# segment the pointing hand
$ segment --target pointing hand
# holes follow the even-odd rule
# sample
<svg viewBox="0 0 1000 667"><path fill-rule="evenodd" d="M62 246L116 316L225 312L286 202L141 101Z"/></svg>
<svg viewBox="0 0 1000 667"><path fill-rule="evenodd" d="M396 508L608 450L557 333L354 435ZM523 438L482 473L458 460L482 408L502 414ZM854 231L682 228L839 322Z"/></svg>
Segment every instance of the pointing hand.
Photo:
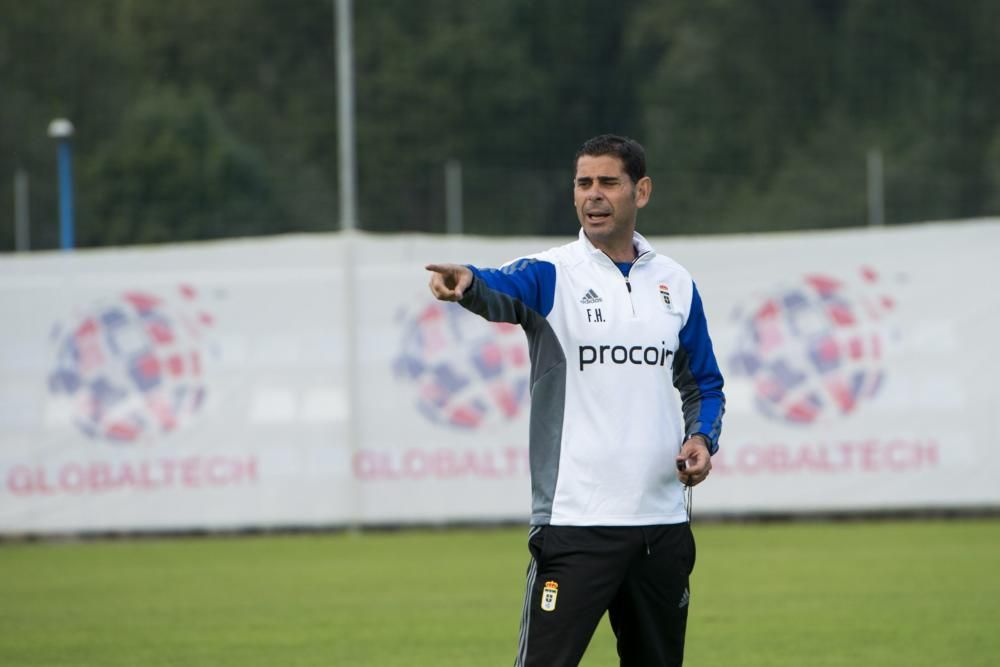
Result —
<svg viewBox="0 0 1000 667"><path fill-rule="evenodd" d="M471 286L473 279L472 271L466 266L455 264L429 264L425 268L432 272L429 285L431 292L437 299L445 301L459 301L464 295L466 290Z"/></svg>

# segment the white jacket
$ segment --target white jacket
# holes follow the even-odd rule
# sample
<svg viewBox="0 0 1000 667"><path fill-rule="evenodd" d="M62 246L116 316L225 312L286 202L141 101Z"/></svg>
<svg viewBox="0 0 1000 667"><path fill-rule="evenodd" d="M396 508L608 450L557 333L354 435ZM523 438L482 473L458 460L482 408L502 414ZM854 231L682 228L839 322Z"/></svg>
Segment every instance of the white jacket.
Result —
<svg viewBox="0 0 1000 667"><path fill-rule="evenodd" d="M639 233L633 237L638 256L626 276L605 253L594 247L581 230L578 241L513 261L499 269L472 268L475 279L460 304L487 319L521 324L528 337L531 361L530 465L532 486L532 524L621 526L678 523L686 520L682 486L676 476L675 457L685 437L699 432L709 439L711 453L716 452L724 407L723 380L714 356L700 297L689 273L672 259L656 253Z"/></svg>

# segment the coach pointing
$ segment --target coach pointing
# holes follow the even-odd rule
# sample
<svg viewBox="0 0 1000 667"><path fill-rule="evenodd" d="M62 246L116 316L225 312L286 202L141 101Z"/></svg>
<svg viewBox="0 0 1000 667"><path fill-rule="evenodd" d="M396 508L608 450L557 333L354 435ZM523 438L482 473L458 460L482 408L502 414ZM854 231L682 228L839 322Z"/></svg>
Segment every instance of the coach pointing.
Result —
<svg viewBox="0 0 1000 667"><path fill-rule="evenodd" d="M608 610L623 667L681 666L695 550L683 489L706 480L718 442L724 409L723 380L716 362L699 293L689 273L675 261L656 252L636 230L637 211L646 206L653 191L641 145L626 137L603 135L586 141L575 157L574 202L581 229L578 240L489 269L451 264L430 264L430 289L437 299L456 302L491 321L521 324L527 334L531 359L531 410L529 443L532 497L529 564L516 667L577 666L602 615Z"/></svg>

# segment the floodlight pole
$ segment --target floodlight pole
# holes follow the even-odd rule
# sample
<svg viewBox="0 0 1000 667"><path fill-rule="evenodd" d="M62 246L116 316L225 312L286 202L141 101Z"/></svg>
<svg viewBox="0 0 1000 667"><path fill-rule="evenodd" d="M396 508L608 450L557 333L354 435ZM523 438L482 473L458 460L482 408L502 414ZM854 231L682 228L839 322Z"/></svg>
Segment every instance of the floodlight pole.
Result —
<svg viewBox="0 0 1000 667"><path fill-rule="evenodd" d="M14 188L15 220L15 247L17 252L27 252L30 248L30 227L29 204L29 177L27 171L20 167L15 171Z"/></svg>
<svg viewBox="0 0 1000 667"><path fill-rule="evenodd" d="M347 411L346 424L346 444L352 460L350 470L354 470L354 461L360 453L359 420L359 349L357 328L362 325L356 293L357 289L356 230L358 226L357 201L352 41L352 16L350 0L334 0L335 37L336 41L339 163L339 194L344 300L347 316L341 318L344 327L345 399ZM360 480L353 474L352 473L353 505L349 511L348 525L354 533L359 530L364 518L363 488Z"/></svg>
<svg viewBox="0 0 1000 667"><path fill-rule="evenodd" d="M75 244L75 232L71 149L71 139L74 133L74 127L68 119L58 118L50 122L48 129L48 135L57 141L57 150L60 214L60 242L63 251L72 250Z"/></svg>
<svg viewBox="0 0 1000 667"><path fill-rule="evenodd" d="M352 230L357 228L357 201L354 102L354 88L352 46L352 21L351 0L335 0L336 43L337 53L338 123L340 208L340 226L342 230Z"/></svg>
<svg viewBox="0 0 1000 667"><path fill-rule="evenodd" d="M883 162L881 150L877 148L868 150L866 158L867 168L867 186L868 220L869 226L883 226L885 218Z"/></svg>
<svg viewBox="0 0 1000 667"><path fill-rule="evenodd" d="M449 159L445 164L446 233L450 235L461 235L463 231L463 221L462 166L460 161L456 159Z"/></svg>

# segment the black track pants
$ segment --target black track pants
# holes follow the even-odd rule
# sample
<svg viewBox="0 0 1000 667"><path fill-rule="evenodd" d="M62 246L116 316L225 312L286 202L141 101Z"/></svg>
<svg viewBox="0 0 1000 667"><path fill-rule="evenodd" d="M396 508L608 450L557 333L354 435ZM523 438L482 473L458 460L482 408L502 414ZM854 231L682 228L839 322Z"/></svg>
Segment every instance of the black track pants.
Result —
<svg viewBox="0 0 1000 667"><path fill-rule="evenodd" d="M516 667L576 667L581 659L593 633L606 610L615 634L622 667L678 667L682 665L689 596L689 577L695 563L695 546L689 523L636 527L535 526L529 532L529 548L532 558L529 564Z"/></svg>

